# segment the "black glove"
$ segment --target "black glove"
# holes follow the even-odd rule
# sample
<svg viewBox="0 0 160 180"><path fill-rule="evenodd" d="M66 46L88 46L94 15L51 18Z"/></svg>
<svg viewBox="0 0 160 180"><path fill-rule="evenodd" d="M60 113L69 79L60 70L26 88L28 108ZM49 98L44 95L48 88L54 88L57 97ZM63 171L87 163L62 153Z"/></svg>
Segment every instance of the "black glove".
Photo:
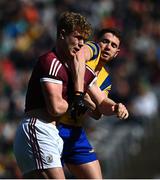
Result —
<svg viewBox="0 0 160 180"><path fill-rule="evenodd" d="M85 113L87 109L87 108L84 101L84 97L85 93L83 92L76 91L74 97L73 102L71 106L70 111L71 118L75 120L76 121L78 116L80 116L80 115Z"/></svg>

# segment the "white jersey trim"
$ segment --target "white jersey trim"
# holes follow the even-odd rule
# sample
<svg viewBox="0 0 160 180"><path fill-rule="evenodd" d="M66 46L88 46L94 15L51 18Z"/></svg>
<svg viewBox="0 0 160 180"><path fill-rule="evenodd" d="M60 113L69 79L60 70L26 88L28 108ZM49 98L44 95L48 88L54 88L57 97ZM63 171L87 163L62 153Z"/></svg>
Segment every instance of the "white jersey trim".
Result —
<svg viewBox="0 0 160 180"><path fill-rule="evenodd" d="M54 66L52 74L54 77L55 74L55 70L56 72L59 62L58 60L54 65Z"/></svg>
<svg viewBox="0 0 160 180"><path fill-rule="evenodd" d="M97 80L97 77L95 77L89 85L89 89Z"/></svg>
<svg viewBox="0 0 160 180"><path fill-rule="evenodd" d="M86 64L86 68L90 71L95 75L96 75L94 71L87 65Z"/></svg>
<svg viewBox="0 0 160 180"><path fill-rule="evenodd" d="M60 80L49 78L42 78L41 77L40 82L51 82L57 84L62 84L64 83Z"/></svg>

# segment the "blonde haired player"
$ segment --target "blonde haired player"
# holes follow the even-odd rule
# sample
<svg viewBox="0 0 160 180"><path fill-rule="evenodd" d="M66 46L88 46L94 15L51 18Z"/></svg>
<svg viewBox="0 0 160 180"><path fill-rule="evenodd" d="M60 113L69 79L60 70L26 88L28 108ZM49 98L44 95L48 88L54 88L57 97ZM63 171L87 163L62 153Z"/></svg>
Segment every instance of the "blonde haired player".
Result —
<svg viewBox="0 0 160 180"><path fill-rule="evenodd" d="M62 157L63 162L66 164L70 171L74 174L76 178L91 179L101 179L102 177L101 169L96 154L93 149L87 138L83 125L84 117L75 114L74 118L69 115L71 114L65 113L61 118L61 122L58 127L60 135L64 141L64 147ZM121 36L119 30L112 28L106 28L108 29L103 29L99 31L97 38L98 43L94 42L87 42L81 49L77 54L79 61L83 60L82 65L86 61L87 66L93 70L97 75L97 83L101 91L97 91L96 97L102 93L107 101L114 106L113 111L107 114L108 108L105 109L106 115L110 115L116 113L120 119L126 119L128 116L128 112L126 108L123 104L119 103L117 104L113 101L107 97L109 92L111 88L111 81L107 66L108 62L113 60L118 54L120 50L119 48L120 44ZM95 100L93 96L87 96L87 103L90 108L92 113L89 114L93 117L97 119L101 117L102 111L101 107L96 105Z"/></svg>

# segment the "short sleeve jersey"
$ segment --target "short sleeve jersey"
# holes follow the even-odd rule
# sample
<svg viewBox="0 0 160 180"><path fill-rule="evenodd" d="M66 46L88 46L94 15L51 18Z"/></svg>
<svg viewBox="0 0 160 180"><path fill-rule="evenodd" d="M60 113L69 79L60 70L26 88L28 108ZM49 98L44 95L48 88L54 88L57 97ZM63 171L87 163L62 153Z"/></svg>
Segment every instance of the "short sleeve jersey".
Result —
<svg viewBox="0 0 160 180"><path fill-rule="evenodd" d="M55 51L51 51L47 53L39 57L39 58L34 68L29 81L26 97L25 106L25 112L35 109L40 108L46 108L45 105L45 101L42 90L41 85L41 83L45 82L49 82L57 84L62 84L62 97L69 103L72 101L74 89L72 78L73 76L71 75L70 68L57 58ZM85 83L84 87L85 91L86 91L90 83L95 80L95 75L93 71L88 68L86 68L85 79Z"/></svg>
<svg viewBox="0 0 160 180"><path fill-rule="evenodd" d="M88 67L94 71L95 71L96 68L99 62L101 51L101 50L98 44L92 41L88 41L87 43L86 41L86 46L87 44L90 50L91 58L86 64L87 66ZM108 72L107 65L105 67L104 65L97 76L97 84L100 88L101 90L105 92L107 96L111 88L111 81L110 76ZM71 118L68 113L65 113L61 118L60 122L65 124L77 126L82 126L84 119L84 117L83 116L77 117L78 120L76 121L72 119Z"/></svg>

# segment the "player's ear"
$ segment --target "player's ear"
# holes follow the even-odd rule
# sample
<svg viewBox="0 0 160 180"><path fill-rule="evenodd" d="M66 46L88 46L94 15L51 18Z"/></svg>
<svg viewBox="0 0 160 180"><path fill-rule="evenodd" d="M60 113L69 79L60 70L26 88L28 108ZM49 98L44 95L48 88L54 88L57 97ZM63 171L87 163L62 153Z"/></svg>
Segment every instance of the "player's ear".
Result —
<svg viewBox="0 0 160 180"><path fill-rule="evenodd" d="M120 51L120 49L117 49L116 54L115 52L114 58L117 57L117 56Z"/></svg>
<svg viewBox="0 0 160 180"><path fill-rule="evenodd" d="M60 39L64 39L65 35L65 29L62 29L60 33Z"/></svg>

